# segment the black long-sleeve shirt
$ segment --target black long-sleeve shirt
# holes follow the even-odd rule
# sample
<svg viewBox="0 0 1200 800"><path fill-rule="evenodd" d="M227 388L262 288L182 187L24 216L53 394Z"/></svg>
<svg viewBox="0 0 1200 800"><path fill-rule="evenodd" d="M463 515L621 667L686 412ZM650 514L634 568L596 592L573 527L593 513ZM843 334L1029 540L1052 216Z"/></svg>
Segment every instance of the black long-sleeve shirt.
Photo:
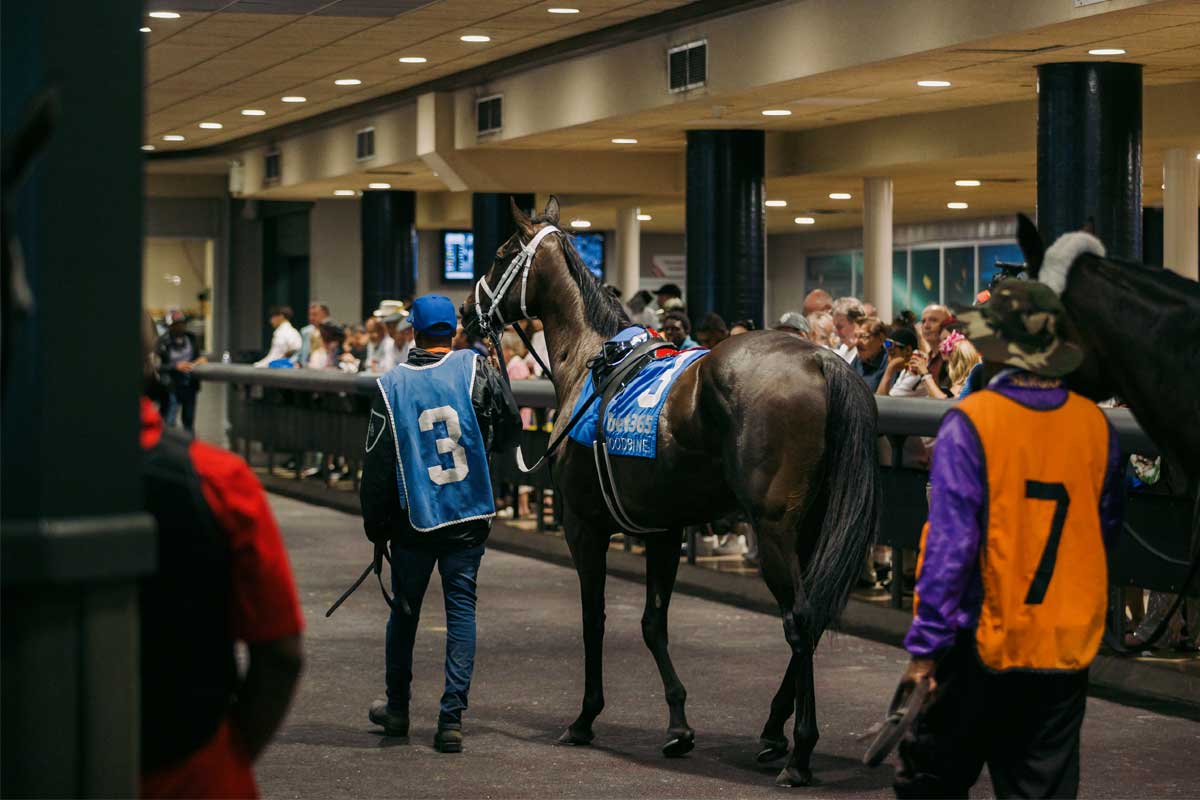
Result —
<svg viewBox="0 0 1200 800"><path fill-rule="evenodd" d="M396 448L382 392L373 399L367 441L371 445L365 454L360 490L360 499L366 536L373 542L393 541L397 546L445 549L469 548L484 543L490 531L490 519L470 521L444 527L433 532L421 533L412 529L407 510L401 506L397 478ZM471 399L488 453L497 453L513 447L517 442L521 427L519 411L507 382L487 360L480 357ZM413 347L406 363L416 366L424 366L438 361L446 355Z"/></svg>

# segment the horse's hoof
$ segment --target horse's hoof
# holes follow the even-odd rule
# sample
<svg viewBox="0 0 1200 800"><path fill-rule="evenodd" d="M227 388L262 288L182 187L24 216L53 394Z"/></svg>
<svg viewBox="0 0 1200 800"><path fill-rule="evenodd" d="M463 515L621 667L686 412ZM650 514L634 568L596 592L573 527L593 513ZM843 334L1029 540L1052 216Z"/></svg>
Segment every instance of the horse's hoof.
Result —
<svg viewBox="0 0 1200 800"><path fill-rule="evenodd" d="M757 753L756 758L757 762L761 764L769 763L777 760L787 755L789 748L789 744L786 738L775 739L761 738L760 741L761 750Z"/></svg>
<svg viewBox="0 0 1200 800"><path fill-rule="evenodd" d="M679 757L684 755L694 749L695 732L690 729L674 733L671 738L663 745L662 752L665 757Z"/></svg>
<svg viewBox="0 0 1200 800"><path fill-rule="evenodd" d="M812 781L812 772L808 769L803 769L790 766L784 768L776 779L776 785L782 787L802 787L811 785Z"/></svg>
<svg viewBox="0 0 1200 800"><path fill-rule="evenodd" d="M586 746L591 744L594 739L594 734L590 729L586 731L577 731L573 728L569 728L558 738L557 743L574 746Z"/></svg>

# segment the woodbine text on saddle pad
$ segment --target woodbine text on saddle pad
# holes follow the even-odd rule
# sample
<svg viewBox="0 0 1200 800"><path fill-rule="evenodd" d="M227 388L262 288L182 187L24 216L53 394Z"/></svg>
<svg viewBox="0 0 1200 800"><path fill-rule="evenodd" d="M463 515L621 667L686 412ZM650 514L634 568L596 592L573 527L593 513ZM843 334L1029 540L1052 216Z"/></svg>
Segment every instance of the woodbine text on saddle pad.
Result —
<svg viewBox="0 0 1200 800"><path fill-rule="evenodd" d="M687 365L707 354L709 350L696 348L651 361L629 380L626 385L609 403L606 414L605 431L608 453L614 455L654 458L656 454L658 420L671 386ZM571 439L590 448L596 441L599 403L591 403L569 435ZM593 377L589 374L571 417L584 405L589 403L595 392ZM646 334L643 328L627 328L609 341L623 341Z"/></svg>

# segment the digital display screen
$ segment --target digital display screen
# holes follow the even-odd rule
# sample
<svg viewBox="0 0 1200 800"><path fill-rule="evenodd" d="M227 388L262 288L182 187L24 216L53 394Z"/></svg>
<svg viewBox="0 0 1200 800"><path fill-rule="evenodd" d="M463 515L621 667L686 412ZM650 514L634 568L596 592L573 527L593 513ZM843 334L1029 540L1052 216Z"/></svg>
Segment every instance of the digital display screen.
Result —
<svg viewBox="0 0 1200 800"><path fill-rule="evenodd" d="M603 281L605 257L605 235L601 233L575 233L572 238L574 245L584 263L592 274L599 280Z"/></svg>
<svg viewBox="0 0 1200 800"><path fill-rule="evenodd" d="M474 279L473 256L473 231L443 231L442 242L443 278L447 281L469 281Z"/></svg>

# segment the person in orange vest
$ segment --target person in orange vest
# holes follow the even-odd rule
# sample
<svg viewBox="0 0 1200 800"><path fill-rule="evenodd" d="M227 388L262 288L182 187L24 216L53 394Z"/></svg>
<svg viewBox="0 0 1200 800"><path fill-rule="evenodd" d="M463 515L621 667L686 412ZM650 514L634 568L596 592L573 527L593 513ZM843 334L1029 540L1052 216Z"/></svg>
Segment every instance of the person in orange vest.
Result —
<svg viewBox="0 0 1200 800"><path fill-rule="evenodd" d="M961 316L967 335L990 366L1002 368L986 388L961 401L942 421L933 453L929 513L918 570L914 619L903 643L913 658L901 684L929 681L932 697L900 744L901 766L894 787L899 797L966 797L986 762L998 797L1075 797L1079 786L1080 730L1085 711L1089 666L1099 649L1107 607L1106 549L1120 530L1123 499L1122 461L1115 433L1098 406L1064 387L1062 378L1080 365L1083 353L1063 337L1064 309L1053 291L1041 283L1013 280L1000 285L986 304Z"/></svg>

